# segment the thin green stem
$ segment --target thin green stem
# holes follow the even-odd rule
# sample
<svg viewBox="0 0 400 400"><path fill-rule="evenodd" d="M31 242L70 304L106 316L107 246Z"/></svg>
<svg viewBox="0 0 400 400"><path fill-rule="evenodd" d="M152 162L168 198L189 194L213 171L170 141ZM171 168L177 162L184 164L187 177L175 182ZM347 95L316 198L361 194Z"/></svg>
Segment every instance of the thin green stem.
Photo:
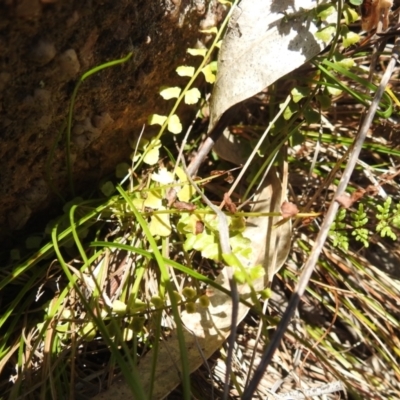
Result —
<svg viewBox="0 0 400 400"><path fill-rule="evenodd" d="M67 169L67 173L70 189L72 196L75 196L75 192L74 188L72 172L71 153L70 145L71 143L71 134L73 115L76 97L80 86L86 79L96 73L101 71L101 70L125 63L132 57L133 53L132 52L123 58L105 63L95 67L83 74L77 83L73 91L71 98L69 107L69 111L67 119L66 146Z"/></svg>

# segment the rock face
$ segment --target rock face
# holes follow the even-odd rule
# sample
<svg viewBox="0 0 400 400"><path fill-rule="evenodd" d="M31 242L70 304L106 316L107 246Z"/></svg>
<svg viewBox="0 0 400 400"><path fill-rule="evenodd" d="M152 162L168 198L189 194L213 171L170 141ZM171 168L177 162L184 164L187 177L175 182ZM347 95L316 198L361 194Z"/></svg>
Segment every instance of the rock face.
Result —
<svg viewBox="0 0 400 400"><path fill-rule="evenodd" d="M133 51L133 57L127 63L107 69L90 77L81 85L76 101L71 136L71 155L74 180L77 194L88 188L96 188L99 180L111 172L119 162L128 161L131 150L129 142L135 139L151 113L166 113L171 105L161 99L158 93L161 86L183 85L187 81L176 75L175 69L178 65L195 63L193 59L187 59L186 49L195 45L200 36L199 27L219 12L217 1L120 0L85 1L73 0L7 0L0 3L0 229L2 239L16 234L11 232L23 228L32 217L42 210L58 212L57 197L49 185L49 181L66 198L70 197L67 181L65 134L57 141L67 115L71 94L78 79L89 69L108 61L121 58ZM145 133L150 136L156 129L147 127Z"/></svg>

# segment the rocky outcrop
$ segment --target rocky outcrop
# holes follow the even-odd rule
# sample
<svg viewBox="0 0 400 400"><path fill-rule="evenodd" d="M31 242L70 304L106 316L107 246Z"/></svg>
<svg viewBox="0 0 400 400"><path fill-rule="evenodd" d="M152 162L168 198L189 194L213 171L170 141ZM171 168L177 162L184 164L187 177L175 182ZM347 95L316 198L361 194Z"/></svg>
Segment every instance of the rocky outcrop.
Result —
<svg viewBox="0 0 400 400"><path fill-rule="evenodd" d="M86 80L81 86L76 101L71 134L71 160L76 192L81 193L89 188L96 188L99 180L112 171L119 162L128 161L132 151L130 144L138 135L151 113L167 113L169 105L157 93L162 85L181 85L186 82L174 72L178 65L193 63L193 58L186 60L188 47L194 47L201 37L198 29L217 24L222 6L216 1L146 0L98 1L38 0L7 0L0 5L0 230L3 239L15 235L13 231L24 228L38 212L46 210L46 216L59 213L61 203L49 185L49 180L66 199L71 195L67 183L66 152L64 136L57 142L67 115L71 95L77 81L83 73L98 65L134 53L129 62L102 71ZM151 136L156 128L146 127L145 134Z"/></svg>

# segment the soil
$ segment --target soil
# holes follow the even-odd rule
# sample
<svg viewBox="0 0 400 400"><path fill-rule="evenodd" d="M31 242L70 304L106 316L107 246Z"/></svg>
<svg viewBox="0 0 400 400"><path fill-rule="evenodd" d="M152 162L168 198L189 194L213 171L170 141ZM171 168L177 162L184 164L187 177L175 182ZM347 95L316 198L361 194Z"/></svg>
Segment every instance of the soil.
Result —
<svg viewBox="0 0 400 400"><path fill-rule="evenodd" d="M15 238L21 235L21 229L60 213L62 204L52 189L51 184L66 198L72 197L67 181L65 134L58 140L63 124L66 120L71 95L78 80L88 70L103 63L124 57L132 51L134 56L128 62L102 71L88 78L80 87L75 106L72 124L71 148L74 183L77 194L96 189L101 179L114 171L117 164L128 160L132 150L130 145L138 136L151 113L166 114L173 104L161 99L158 93L161 86L184 85L188 79L178 77L174 70L178 65L194 63L193 57L186 55L186 49L197 45L202 38L198 27L217 25L223 11L217 1L159 0L84 1L72 0L6 0L0 4L0 238L3 242L3 250L8 251ZM158 129L146 126L145 134L151 136ZM187 111L180 119L188 122L193 116Z"/></svg>

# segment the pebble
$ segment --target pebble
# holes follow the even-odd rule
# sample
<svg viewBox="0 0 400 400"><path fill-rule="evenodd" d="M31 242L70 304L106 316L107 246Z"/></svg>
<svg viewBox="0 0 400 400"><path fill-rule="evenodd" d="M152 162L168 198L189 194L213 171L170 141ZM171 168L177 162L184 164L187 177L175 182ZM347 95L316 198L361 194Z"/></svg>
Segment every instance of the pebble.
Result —
<svg viewBox="0 0 400 400"><path fill-rule="evenodd" d="M21 104L23 108L24 109L28 110L33 109L38 110L42 110L46 111L49 107L51 98L51 92L47 90L39 88L36 88L33 95L34 96L30 95L26 96L23 100Z"/></svg>
<svg viewBox="0 0 400 400"><path fill-rule="evenodd" d="M33 97L37 106L42 109L47 110L49 107L51 99L51 92L48 90L47 90L39 88L35 89Z"/></svg>
<svg viewBox="0 0 400 400"><path fill-rule="evenodd" d="M35 122L35 124L39 129L46 130L50 125L52 121L52 116L48 115L42 115L42 116L38 118Z"/></svg>
<svg viewBox="0 0 400 400"><path fill-rule="evenodd" d="M24 192L22 196L26 203L26 204L36 206L41 202L46 199L49 191L48 186L44 179L40 178L37 178L29 183L29 189Z"/></svg>
<svg viewBox="0 0 400 400"><path fill-rule="evenodd" d="M74 138L73 141L74 144L76 149L79 151L83 150L89 146L92 141L91 134L89 133L87 134L80 135Z"/></svg>
<svg viewBox="0 0 400 400"><path fill-rule="evenodd" d="M29 58L33 61L42 66L48 63L55 57L56 53L56 49L53 43L50 42L45 40L40 40L33 48L31 52L30 53Z"/></svg>
<svg viewBox="0 0 400 400"><path fill-rule="evenodd" d="M60 76L59 79L62 80L70 80L76 76L80 69L80 63L76 51L73 49L69 49L62 53L59 57Z"/></svg>
<svg viewBox="0 0 400 400"><path fill-rule="evenodd" d="M194 3L196 10L198 15L203 15L206 11L206 5L204 0L195 0Z"/></svg>
<svg viewBox="0 0 400 400"><path fill-rule="evenodd" d="M84 133L90 133L98 135L109 125L114 121L108 112L104 112L99 115L94 116L92 120L89 117L85 118L83 122L77 123L73 126L72 133L76 135L80 135Z"/></svg>
<svg viewBox="0 0 400 400"><path fill-rule="evenodd" d="M96 115L93 119L93 123L94 127L95 127L101 130L101 131L113 122L114 122L109 113L105 112L104 112L100 115Z"/></svg>
<svg viewBox="0 0 400 400"><path fill-rule="evenodd" d="M200 29L202 30L206 30L217 26L217 22L218 23L216 14L209 11L206 15L204 19L201 20L200 25Z"/></svg>
<svg viewBox="0 0 400 400"><path fill-rule="evenodd" d="M12 231L22 229L26 224L32 213L32 210L26 204L22 204L8 213L8 222L9 226Z"/></svg>
<svg viewBox="0 0 400 400"><path fill-rule="evenodd" d="M73 135L81 135L86 132L92 133L92 132L96 133L100 133L100 131L93 126L90 118L88 116L83 122L74 124L72 131Z"/></svg>
<svg viewBox="0 0 400 400"><path fill-rule="evenodd" d="M77 124L73 126L72 132L74 135L73 140L74 144L78 150L82 150L89 146L91 143L99 137L101 133L101 129L93 126L90 118L88 116L83 122Z"/></svg>

